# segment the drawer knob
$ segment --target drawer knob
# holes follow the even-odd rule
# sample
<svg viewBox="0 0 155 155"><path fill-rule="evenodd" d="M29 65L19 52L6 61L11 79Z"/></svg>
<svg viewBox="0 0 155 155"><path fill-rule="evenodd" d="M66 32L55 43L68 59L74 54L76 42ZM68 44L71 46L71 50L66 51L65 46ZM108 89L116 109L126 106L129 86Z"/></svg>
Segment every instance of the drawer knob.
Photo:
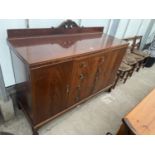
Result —
<svg viewBox="0 0 155 155"><path fill-rule="evenodd" d="M82 62L80 66L82 68L88 67L86 66L88 65L84 62Z"/></svg>
<svg viewBox="0 0 155 155"><path fill-rule="evenodd" d="M102 64L105 60L105 58L103 57L102 58L101 56L100 61Z"/></svg>
<svg viewBox="0 0 155 155"><path fill-rule="evenodd" d="M83 74L80 74L80 80L83 80L85 78Z"/></svg>
<svg viewBox="0 0 155 155"><path fill-rule="evenodd" d="M79 101L80 97L80 85L78 85L77 88L77 96L75 97L76 101Z"/></svg>
<svg viewBox="0 0 155 155"><path fill-rule="evenodd" d="M80 89L80 87L82 86L78 85L77 88Z"/></svg>
<svg viewBox="0 0 155 155"><path fill-rule="evenodd" d="M67 84L66 89L67 94L69 94L69 84L68 86Z"/></svg>

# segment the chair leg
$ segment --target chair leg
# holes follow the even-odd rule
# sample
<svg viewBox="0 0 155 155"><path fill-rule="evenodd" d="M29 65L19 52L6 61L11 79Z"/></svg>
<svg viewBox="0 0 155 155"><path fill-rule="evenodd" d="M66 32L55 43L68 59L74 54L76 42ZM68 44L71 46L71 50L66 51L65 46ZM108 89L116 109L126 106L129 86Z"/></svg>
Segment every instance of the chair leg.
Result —
<svg viewBox="0 0 155 155"><path fill-rule="evenodd" d="M138 67L136 68L136 72L138 72L139 71L141 66L141 62L138 62Z"/></svg>
<svg viewBox="0 0 155 155"><path fill-rule="evenodd" d="M134 66L133 64L131 71L130 72L130 76L129 74L130 78L132 76L135 69L136 67L136 63Z"/></svg>
<svg viewBox="0 0 155 155"><path fill-rule="evenodd" d="M142 68L144 68L147 61L145 60L144 59L142 66Z"/></svg>
<svg viewBox="0 0 155 155"><path fill-rule="evenodd" d="M145 62L145 58L144 60L139 62L138 65L139 65L136 71L138 72L140 69L140 68L144 68Z"/></svg>
<svg viewBox="0 0 155 155"><path fill-rule="evenodd" d="M122 78L124 84L124 80L126 76L126 72L125 71L122 73Z"/></svg>
<svg viewBox="0 0 155 155"><path fill-rule="evenodd" d="M145 62L145 58L141 63L141 64L140 68L144 68Z"/></svg>
<svg viewBox="0 0 155 155"><path fill-rule="evenodd" d="M113 90L115 88L117 84L119 79L120 79L120 74L121 76L120 71L117 75L117 77L114 84L112 88Z"/></svg>
<svg viewBox="0 0 155 155"><path fill-rule="evenodd" d="M130 70L126 72L126 75L123 83L126 83L127 80L130 75L130 71L132 70Z"/></svg>

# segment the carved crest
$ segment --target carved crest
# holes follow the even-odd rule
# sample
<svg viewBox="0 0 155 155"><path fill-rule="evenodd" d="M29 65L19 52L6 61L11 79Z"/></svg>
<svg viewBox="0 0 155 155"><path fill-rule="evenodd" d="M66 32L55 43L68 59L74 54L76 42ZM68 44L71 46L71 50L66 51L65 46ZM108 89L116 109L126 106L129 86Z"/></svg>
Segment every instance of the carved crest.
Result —
<svg viewBox="0 0 155 155"><path fill-rule="evenodd" d="M77 27L75 28L79 27L77 23L71 20L67 20L65 21L58 26L57 28L70 29L74 28Z"/></svg>

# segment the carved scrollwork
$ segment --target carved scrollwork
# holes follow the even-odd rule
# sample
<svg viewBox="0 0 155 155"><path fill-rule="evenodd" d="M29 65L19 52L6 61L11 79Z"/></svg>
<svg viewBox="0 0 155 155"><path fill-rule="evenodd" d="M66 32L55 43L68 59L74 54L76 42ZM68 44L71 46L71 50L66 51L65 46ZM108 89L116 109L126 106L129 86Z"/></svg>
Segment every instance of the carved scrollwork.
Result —
<svg viewBox="0 0 155 155"><path fill-rule="evenodd" d="M60 24L59 26L55 27L51 27L51 28L55 35L56 34L78 34L76 33L80 34L84 33L103 32L103 27L100 28L96 27L95 28L93 27L91 28L90 26L89 28L87 27L85 28L80 26L75 22L69 19L65 21ZM64 48L68 48L75 44L77 41L82 40L80 37L65 37L65 39L63 40L58 40L57 43L58 44ZM91 37L89 36L88 36L89 39ZM85 39L87 39L87 36L86 37ZM94 38L93 35L92 37Z"/></svg>
<svg viewBox="0 0 155 155"><path fill-rule="evenodd" d="M68 29L72 29L76 27L76 28L79 27L77 23L71 20L67 20L65 21L58 26L58 28Z"/></svg>

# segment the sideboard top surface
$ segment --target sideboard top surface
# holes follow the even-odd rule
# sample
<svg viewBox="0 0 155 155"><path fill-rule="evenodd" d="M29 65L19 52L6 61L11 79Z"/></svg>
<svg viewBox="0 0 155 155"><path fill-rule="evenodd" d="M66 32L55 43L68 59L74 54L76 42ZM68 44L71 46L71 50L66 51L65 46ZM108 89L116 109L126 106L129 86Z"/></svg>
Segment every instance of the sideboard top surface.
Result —
<svg viewBox="0 0 155 155"><path fill-rule="evenodd" d="M129 45L126 42L108 35L98 32L96 33L91 33L71 34L55 35L35 36L28 37L14 38L9 38L8 40L9 44L20 58L22 58L28 65L33 66L44 64L54 61L59 61L65 58L72 58L80 55L93 53L95 51L106 50L104 49L115 48L121 46L125 46Z"/></svg>

